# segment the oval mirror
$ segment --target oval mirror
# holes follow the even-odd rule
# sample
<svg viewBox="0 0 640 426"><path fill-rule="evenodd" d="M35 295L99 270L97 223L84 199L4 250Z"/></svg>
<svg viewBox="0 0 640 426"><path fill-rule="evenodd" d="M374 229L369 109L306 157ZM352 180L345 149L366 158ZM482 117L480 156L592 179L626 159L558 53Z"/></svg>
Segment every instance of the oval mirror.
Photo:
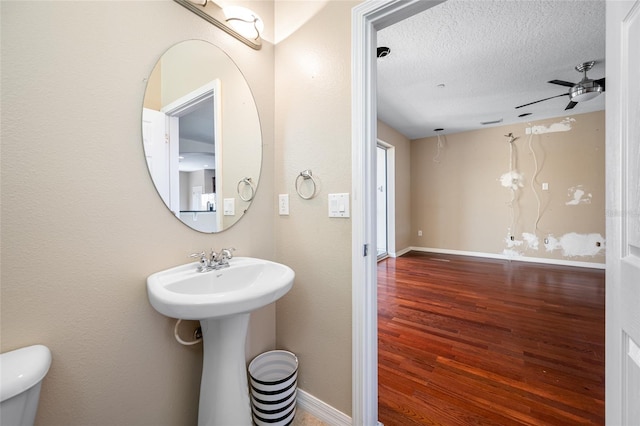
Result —
<svg viewBox="0 0 640 426"><path fill-rule="evenodd" d="M257 191L262 159L262 142L260 124L256 106L249 86L235 63L219 48L203 40L189 40L177 44L168 49L157 62L148 79L143 103L142 124L142 136L145 156L150 175L158 193L172 213L184 223L195 230L209 233L223 231L237 222L247 211Z"/></svg>

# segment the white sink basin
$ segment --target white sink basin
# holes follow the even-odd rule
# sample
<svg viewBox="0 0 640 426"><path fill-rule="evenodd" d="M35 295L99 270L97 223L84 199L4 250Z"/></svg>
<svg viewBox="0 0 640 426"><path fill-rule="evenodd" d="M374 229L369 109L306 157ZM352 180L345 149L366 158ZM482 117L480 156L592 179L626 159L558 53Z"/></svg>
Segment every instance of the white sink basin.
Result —
<svg viewBox="0 0 640 426"><path fill-rule="evenodd" d="M150 275L147 280L148 297L153 307L159 312L169 317L184 319L199 320L201 325L203 349L203 364L198 421L198 426L252 425L245 357L245 344L250 314L253 311L276 301L292 289L295 273L288 266L265 260L243 257L233 257L229 262L230 267L204 272L197 272L198 262L175 267Z"/></svg>
<svg viewBox="0 0 640 426"><path fill-rule="evenodd" d="M276 301L288 292L292 287L295 275L292 269L287 266L278 263L260 259L244 257L234 257L229 262L230 266L222 269L205 272L196 272L198 262L179 266L152 274L147 279L148 296L151 304L157 311L169 317L195 320L215 318L253 311Z"/></svg>

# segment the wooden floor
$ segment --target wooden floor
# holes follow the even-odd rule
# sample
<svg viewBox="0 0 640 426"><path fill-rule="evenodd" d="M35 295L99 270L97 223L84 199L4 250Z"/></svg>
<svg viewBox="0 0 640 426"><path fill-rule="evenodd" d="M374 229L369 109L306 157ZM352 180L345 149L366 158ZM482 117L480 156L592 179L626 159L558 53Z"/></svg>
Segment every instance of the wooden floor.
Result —
<svg viewBox="0 0 640 426"><path fill-rule="evenodd" d="M604 271L600 270L413 252L396 259L391 258L378 262L379 419L385 426L437 424L444 425L553 425L604 424Z"/></svg>

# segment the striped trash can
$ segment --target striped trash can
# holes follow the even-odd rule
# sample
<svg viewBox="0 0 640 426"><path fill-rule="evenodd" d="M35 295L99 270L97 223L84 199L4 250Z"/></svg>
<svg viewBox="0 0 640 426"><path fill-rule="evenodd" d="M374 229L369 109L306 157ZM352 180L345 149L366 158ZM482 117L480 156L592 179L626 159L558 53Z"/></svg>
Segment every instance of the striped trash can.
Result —
<svg viewBox="0 0 640 426"><path fill-rule="evenodd" d="M249 365L249 370L252 412L254 423L259 426L285 426L291 424L295 416L296 410L297 381L298 361L296 356L291 352L280 350L274 350L262 354L253 359Z"/></svg>

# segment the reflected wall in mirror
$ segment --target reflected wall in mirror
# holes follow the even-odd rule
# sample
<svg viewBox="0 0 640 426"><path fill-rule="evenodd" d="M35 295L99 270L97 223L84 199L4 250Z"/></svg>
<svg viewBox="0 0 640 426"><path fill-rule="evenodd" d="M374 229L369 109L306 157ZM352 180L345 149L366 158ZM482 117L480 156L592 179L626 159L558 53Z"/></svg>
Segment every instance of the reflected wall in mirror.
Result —
<svg viewBox="0 0 640 426"><path fill-rule="evenodd" d="M220 232L235 224L247 211L258 187L262 158L262 138L257 108L247 82L235 63L219 48L203 40L189 40L174 45L163 54L149 76L144 99L142 118L142 135L144 151L149 172L158 193L172 213L189 227L202 232Z"/></svg>

